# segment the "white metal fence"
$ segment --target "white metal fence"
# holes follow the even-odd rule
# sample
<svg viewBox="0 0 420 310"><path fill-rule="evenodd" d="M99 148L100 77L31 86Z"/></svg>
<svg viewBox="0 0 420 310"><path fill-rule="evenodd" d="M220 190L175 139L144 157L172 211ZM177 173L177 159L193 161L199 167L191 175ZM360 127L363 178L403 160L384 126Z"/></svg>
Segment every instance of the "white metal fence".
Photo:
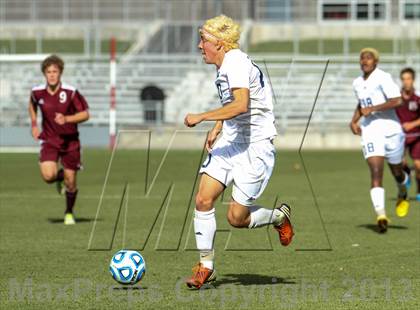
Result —
<svg viewBox="0 0 420 310"><path fill-rule="evenodd" d="M420 20L419 0L0 0L0 21L4 23L23 22L37 22L41 23L56 22L68 23L73 22L88 22L92 23L116 21L125 23L161 19L167 21L199 21L223 13L239 20L250 19L261 21L297 21L301 22L314 21L371 21L382 22Z"/></svg>
<svg viewBox="0 0 420 310"><path fill-rule="evenodd" d="M197 29L204 19L223 13L241 21L244 29L251 29L248 34L252 42L278 41L289 49L282 53L305 54L352 54L353 41L362 40L364 44L372 39L381 40L381 49L386 49L385 53L396 55L403 54L414 54L420 52L420 0L414 0L218 0L33 0L0 0L0 54L19 53L47 53L57 48L59 53L82 53L86 55L98 55L107 53L107 41L113 35L126 46L141 44L140 53L195 53L198 38Z"/></svg>
<svg viewBox="0 0 420 310"><path fill-rule="evenodd" d="M6 22L26 21L35 22L55 22L60 21L64 23L86 21L95 23L100 22L118 21L121 22L137 22L140 20L151 20L162 19L168 21L192 21L201 20L223 13L240 20L255 17L255 13L260 6L264 6L265 0L145 0L39 0L35 1L21 0L0 0L1 21ZM289 2L287 1L279 0L278 2Z"/></svg>

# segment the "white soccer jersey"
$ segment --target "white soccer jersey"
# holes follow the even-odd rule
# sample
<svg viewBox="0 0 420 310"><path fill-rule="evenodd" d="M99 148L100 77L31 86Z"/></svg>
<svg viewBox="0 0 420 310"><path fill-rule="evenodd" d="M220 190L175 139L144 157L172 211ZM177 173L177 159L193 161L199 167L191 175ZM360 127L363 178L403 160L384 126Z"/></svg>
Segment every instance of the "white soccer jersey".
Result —
<svg viewBox="0 0 420 310"><path fill-rule="evenodd" d="M232 88L245 88L249 89L250 95L250 99L247 112L239 115L229 120L225 120L223 124L223 138L231 142L245 143L254 142L269 138L273 138L277 133L274 123L272 96L272 90L258 66L251 61L248 55L237 49L233 49L226 53L222 64L217 73L217 78L215 82L218 89L219 95L222 105L228 104L234 100Z"/></svg>
<svg viewBox="0 0 420 310"><path fill-rule="evenodd" d="M390 74L385 72L378 68L376 68L365 81L362 75L355 79L353 83L353 89L361 107L375 106L385 103L387 100L401 96L399 87L393 80ZM369 135L382 134L388 136L403 132L398 118L394 108L384 111L374 112L363 118L361 122L362 134L364 135L368 134Z"/></svg>

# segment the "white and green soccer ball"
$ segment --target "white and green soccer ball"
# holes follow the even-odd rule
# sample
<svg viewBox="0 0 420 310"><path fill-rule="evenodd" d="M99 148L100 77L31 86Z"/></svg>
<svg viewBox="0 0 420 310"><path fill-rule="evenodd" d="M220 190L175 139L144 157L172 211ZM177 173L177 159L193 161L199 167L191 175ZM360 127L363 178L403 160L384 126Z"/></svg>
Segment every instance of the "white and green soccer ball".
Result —
<svg viewBox="0 0 420 310"><path fill-rule="evenodd" d="M145 260L139 252L132 250L120 250L112 257L109 268L111 274L116 281L121 284L130 284L132 285L140 281L143 277L145 273L146 269Z"/></svg>

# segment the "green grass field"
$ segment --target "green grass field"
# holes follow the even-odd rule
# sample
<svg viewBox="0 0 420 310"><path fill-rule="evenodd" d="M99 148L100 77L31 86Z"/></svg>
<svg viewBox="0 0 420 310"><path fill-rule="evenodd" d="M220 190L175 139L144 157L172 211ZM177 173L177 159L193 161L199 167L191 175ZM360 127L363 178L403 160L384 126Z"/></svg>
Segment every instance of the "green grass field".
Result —
<svg viewBox="0 0 420 310"><path fill-rule="evenodd" d="M44 39L41 43L41 53L59 53L82 54L85 52L84 39ZM18 54L33 53L37 53L37 42L33 39L19 39L12 41L13 40L0 39L0 53L14 53ZM130 41L117 41L117 45L116 48L118 53L126 52L133 42ZM110 44L109 40L102 40L100 48L101 52L106 54L109 53L110 48ZM90 50L92 54L95 51L94 40L90 44Z"/></svg>
<svg viewBox="0 0 420 310"><path fill-rule="evenodd" d="M316 54L320 55L341 54L345 52L343 46L343 40L328 39L322 40L299 40L299 54ZM85 52L84 41L80 39L44 39L42 42L41 53L59 53L82 54ZM294 52L293 41L268 41L252 45L248 48L250 53L271 53L290 54ZM392 40L380 39L373 40L353 39L349 41L349 53L357 54L363 47L370 46L377 48L381 53L388 54L394 53L394 46ZM36 40L32 39L20 39L13 41L4 39L0 41L0 52L5 53L36 53ZM397 44L398 54L414 53L420 49L420 40L413 41L400 39ZM129 41L117 41L117 52L122 53L126 52L133 42ZM100 49L102 53L109 53L109 40L102 40ZM91 54L96 49L92 40L90 47Z"/></svg>
<svg viewBox="0 0 420 310"><path fill-rule="evenodd" d="M7 309L284 309L420 309L420 227L420 204L413 200L409 215L402 219L396 217L394 211L396 188L388 170L384 178L387 191L387 210L393 222L386 235L375 232L374 213L370 204L368 171L360 152L304 152L305 163L312 182L322 219L317 210L297 152L278 151L277 164L268 188L258 202L269 207L273 206L276 197L291 204L296 236L290 247L281 247L274 229L244 230L230 228L225 217L228 194L217 205L216 267L218 280L207 289L196 291L187 290L181 282L197 259L191 225L192 206L189 202L194 189L195 173L201 160L199 152L181 151L169 153L149 196L144 197L147 171L149 187L162 155L161 151L150 152L150 169L146 170L147 155L144 151L120 151L115 155L92 239L91 234L110 156L107 150L87 150L83 153L85 169L79 176L79 196L75 210L79 223L74 226L64 226L62 222L64 201L55 191L55 186L42 183L38 171L37 154L0 154L0 282L0 308ZM113 253L123 247L140 249L146 261L147 271L144 279L136 287L124 287L114 282L108 271L108 264ZM113 234L118 213L119 224Z"/></svg>

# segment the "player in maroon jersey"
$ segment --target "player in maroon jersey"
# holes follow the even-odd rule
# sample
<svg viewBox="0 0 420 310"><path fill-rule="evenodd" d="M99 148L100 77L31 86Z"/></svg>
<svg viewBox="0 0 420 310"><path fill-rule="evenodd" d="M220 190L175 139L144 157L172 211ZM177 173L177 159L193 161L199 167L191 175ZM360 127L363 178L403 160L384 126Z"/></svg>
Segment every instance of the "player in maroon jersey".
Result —
<svg viewBox="0 0 420 310"><path fill-rule="evenodd" d="M84 97L73 87L67 84L61 82L61 77L64 67L64 61L55 54L46 58L41 65L41 70L46 80L46 83L32 88L29 103L29 112L31 123L31 130L33 138L41 144L40 156L39 158L41 175L45 182L50 183L56 182L60 193L63 181L65 186L66 204L64 221L65 225L74 224L73 209L77 195L77 191L76 175L81 166L80 155L80 145L78 129L78 124L89 119L88 105ZM37 124L37 115L38 107L41 111L42 119L42 132L40 133ZM63 167L59 170L58 165L59 158Z"/></svg>
<svg viewBox="0 0 420 310"><path fill-rule="evenodd" d="M406 68L401 71L400 76L402 84L402 91L401 89L403 103L396 111L406 135L406 151L408 151L413 161L416 174L417 186L417 192L416 199L420 201L420 94L416 92L414 88L415 72L412 68ZM409 174L410 170L406 160L404 160L404 168Z"/></svg>

